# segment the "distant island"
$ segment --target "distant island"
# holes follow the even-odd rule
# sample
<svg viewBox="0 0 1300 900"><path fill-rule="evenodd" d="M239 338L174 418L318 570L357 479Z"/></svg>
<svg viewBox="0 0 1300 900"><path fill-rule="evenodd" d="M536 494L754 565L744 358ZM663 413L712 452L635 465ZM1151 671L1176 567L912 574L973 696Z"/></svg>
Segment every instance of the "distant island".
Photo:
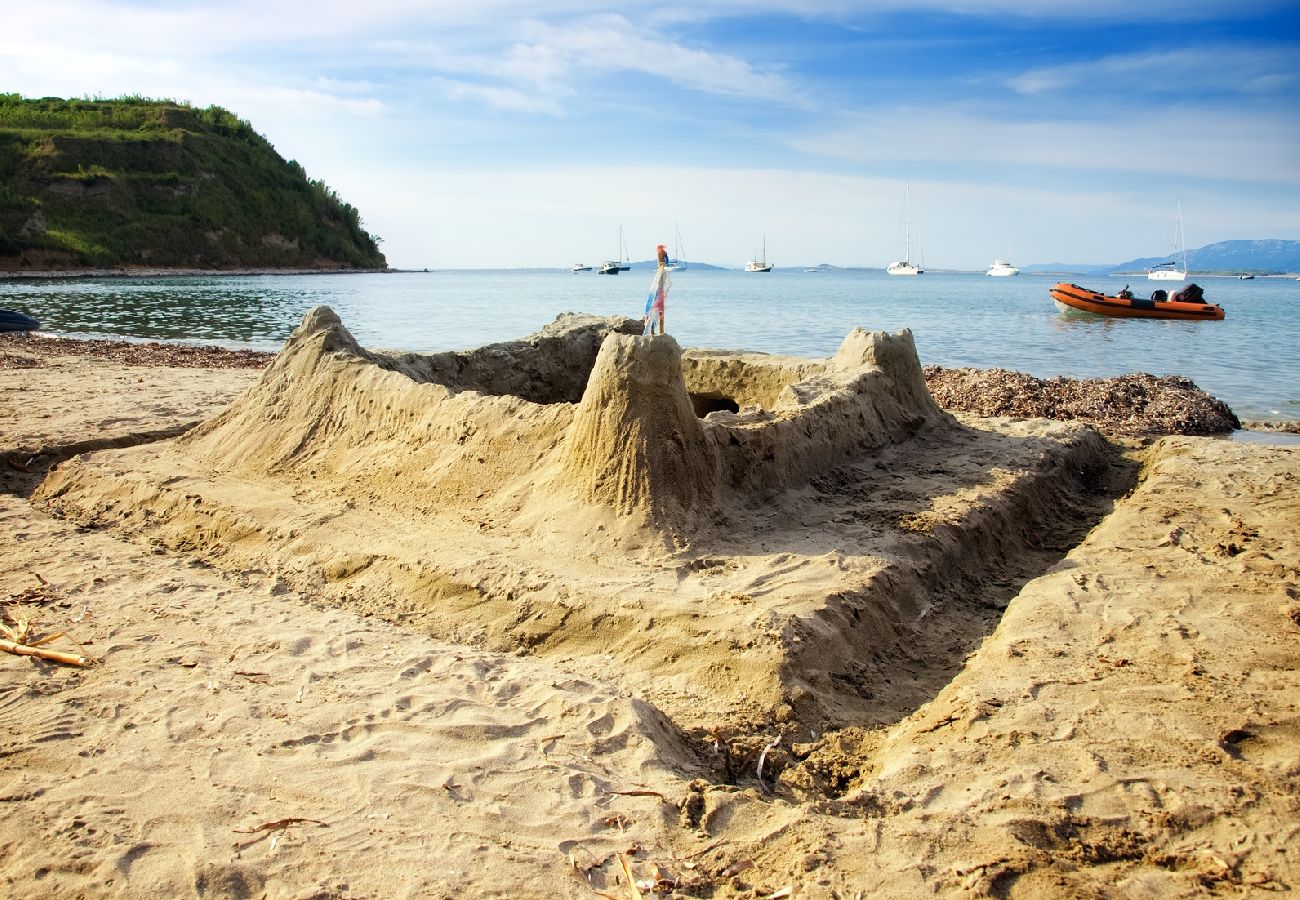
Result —
<svg viewBox="0 0 1300 900"><path fill-rule="evenodd" d="M1188 270L1195 274L1253 274L1262 275L1300 272L1300 241L1290 240L1266 239L1262 240L1233 240L1218 242L1187 251ZM1156 264L1168 261L1169 256L1134 259L1119 263L1102 265L1058 263L1036 264L1021 267L1023 272L1050 272L1092 274L1127 273L1143 273Z"/></svg>
<svg viewBox="0 0 1300 900"><path fill-rule="evenodd" d="M25 99L17 94L0 94L0 271L44 271L85 268L282 269L332 270L383 269L388 265L375 237L364 229L358 211L319 180L310 179L298 162L284 159L250 124L220 107L195 108L183 103L131 97L109 100Z"/></svg>

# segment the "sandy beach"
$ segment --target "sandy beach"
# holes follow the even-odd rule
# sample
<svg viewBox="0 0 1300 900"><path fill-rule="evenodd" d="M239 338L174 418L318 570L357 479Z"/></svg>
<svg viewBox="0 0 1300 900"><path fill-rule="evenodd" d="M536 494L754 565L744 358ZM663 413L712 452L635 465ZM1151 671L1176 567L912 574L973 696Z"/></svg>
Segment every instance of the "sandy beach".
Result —
<svg viewBox="0 0 1300 900"><path fill-rule="evenodd" d="M98 661L84 668L0 653L0 893L15 897L1063 897L1247 896L1300 890L1300 448L1173 432L1221 431L1222 412L1173 380L1120 379L1105 391L1037 385L1059 419L997 405L1028 391L1022 376L921 371L907 338L851 335L832 361L713 357L587 322L479 354L385 355L346 345L346 331L322 315L278 358L135 345L122 349L7 337L0 345L0 607L7 625ZM659 364L685 372L694 414L654 386ZM611 468L606 435L645 441L645 457ZM672 496L641 492L637 470L674 472ZM611 393L597 406L586 373Z"/></svg>

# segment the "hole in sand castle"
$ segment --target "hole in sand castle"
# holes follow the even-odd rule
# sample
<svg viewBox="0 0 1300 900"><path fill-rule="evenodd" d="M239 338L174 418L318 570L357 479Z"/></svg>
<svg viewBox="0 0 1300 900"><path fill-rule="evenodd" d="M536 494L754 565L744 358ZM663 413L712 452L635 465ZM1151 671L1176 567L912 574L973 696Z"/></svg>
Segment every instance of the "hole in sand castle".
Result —
<svg viewBox="0 0 1300 900"><path fill-rule="evenodd" d="M718 393L690 393L690 398L695 415L700 418L704 418L712 412L723 411L738 413L740 408L738 403L733 399Z"/></svg>
<svg viewBox="0 0 1300 900"><path fill-rule="evenodd" d="M580 401L594 364L595 350L570 360L557 360L555 356L538 352L537 348L524 345L495 345L475 351L422 355L408 354L391 363L381 359L378 364L386 368L396 368L417 382L441 384L457 393L471 391L490 396L513 396L538 405L573 404Z"/></svg>

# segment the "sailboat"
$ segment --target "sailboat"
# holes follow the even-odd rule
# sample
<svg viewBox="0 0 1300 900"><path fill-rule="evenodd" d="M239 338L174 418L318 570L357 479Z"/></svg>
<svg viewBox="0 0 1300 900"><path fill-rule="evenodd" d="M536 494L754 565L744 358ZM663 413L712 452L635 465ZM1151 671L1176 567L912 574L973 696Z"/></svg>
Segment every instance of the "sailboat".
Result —
<svg viewBox="0 0 1300 900"><path fill-rule="evenodd" d="M631 265L625 265L619 262L620 258L626 258L626 245L624 240L622 227L620 225L619 232L619 250L614 260L607 260L602 263L597 271L598 274L611 275L617 274L622 271L628 271Z"/></svg>
<svg viewBox="0 0 1300 900"><path fill-rule="evenodd" d="M1188 273L1181 210L1181 202L1179 201L1177 209L1177 228L1175 254L1181 258L1181 269L1176 261L1172 260L1154 266L1147 270L1147 278L1151 280L1174 281L1185 281Z"/></svg>
<svg viewBox="0 0 1300 900"><path fill-rule="evenodd" d="M1011 265L1009 261L1010 254L1010 239L1008 239L1008 260L996 259L991 267L986 271L986 275L991 276L1015 276L1021 273L1019 269Z"/></svg>
<svg viewBox="0 0 1300 900"><path fill-rule="evenodd" d="M905 188L905 215L904 219L905 233L905 248L904 259L891 262L887 267L886 272L891 275L916 275L923 274L924 270L910 261L911 232L910 227L910 183Z"/></svg>
<svg viewBox="0 0 1300 900"><path fill-rule="evenodd" d="M762 252L758 260L750 260L746 265L744 270L747 272L769 272L774 266L766 261L765 248L765 234L763 238Z"/></svg>
<svg viewBox="0 0 1300 900"><path fill-rule="evenodd" d="M675 237L674 254L666 268L670 270L684 270L688 268L688 263L683 257L683 251L680 232L675 224Z"/></svg>

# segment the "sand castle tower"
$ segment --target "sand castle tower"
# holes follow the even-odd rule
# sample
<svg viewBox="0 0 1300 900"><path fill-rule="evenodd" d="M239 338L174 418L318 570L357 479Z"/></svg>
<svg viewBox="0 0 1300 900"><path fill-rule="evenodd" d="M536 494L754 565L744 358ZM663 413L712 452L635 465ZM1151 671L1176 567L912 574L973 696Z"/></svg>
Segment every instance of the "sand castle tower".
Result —
<svg viewBox="0 0 1300 900"><path fill-rule="evenodd" d="M585 501L610 507L619 515L641 518L647 524L669 527L679 525L712 508L720 463L692 406L683 377L681 349L671 336L630 336L613 333L605 338L565 442L562 460L566 483Z"/></svg>

